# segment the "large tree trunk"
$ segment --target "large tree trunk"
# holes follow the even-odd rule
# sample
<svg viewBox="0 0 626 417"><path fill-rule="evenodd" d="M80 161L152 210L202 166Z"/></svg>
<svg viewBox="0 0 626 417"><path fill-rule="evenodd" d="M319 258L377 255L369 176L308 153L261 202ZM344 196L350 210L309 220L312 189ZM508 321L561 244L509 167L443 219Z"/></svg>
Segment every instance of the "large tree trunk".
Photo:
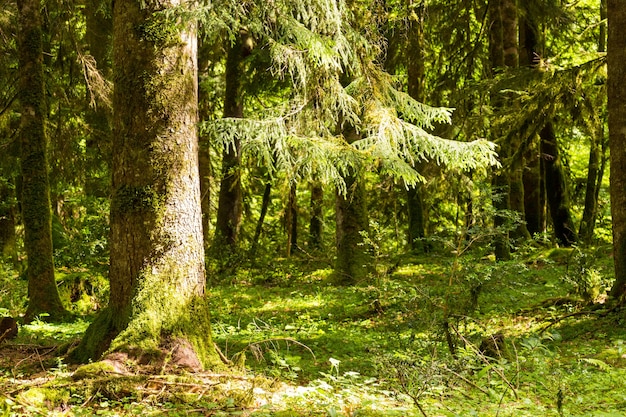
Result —
<svg viewBox="0 0 626 417"><path fill-rule="evenodd" d="M90 326L76 354L79 359L97 359L104 351L125 352L132 356L158 362L172 352L172 362L195 370L215 366L219 360L211 339L208 308L205 298L205 276L199 178L198 171L196 37L193 25L186 21L185 30L159 12L177 6L174 0L147 2L127 0L114 2L114 60L115 64L114 133L110 249L110 297L108 306Z"/></svg>
<svg viewBox="0 0 626 417"><path fill-rule="evenodd" d="M566 182L566 178L559 153L558 145L552 123L548 122L540 132L541 144L541 152L544 157L547 201L554 230L555 236L560 243L565 246L570 246L577 241L577 237L574 224L570 213L569 200L569 195Z"/></svg>
<svg viewBox="0 0 626 417"><path fill-rule="evenodd" d="M611 296L623 303L626 298L626 64L626 3L621 0L607 0L608 32L608 113L610 152L610 181L611 209L613 229L613 246L614 252L615 282L611 291Z"/></svg>
<svg viewBox="0 0 626 417"><path fill-rule="evenodd" d="M24 245L28 260L27 274L29 303L25 317L27 321L45 313L53 320L63 319L67 313L63 306L58 293L54 273L51 221L50 194L48 174L47 143L45 128L45 107L41 17L39 0L21 0L17 2L19 13L19 64L20 70L19 97L21 105L21 147L22 197L22 219L24 226Z"/></svg>
<svg viewBox="0 0 626 417"><path fill-rule="evenodd" d="M219 195L214 246L219 251L226 249L234 251L237 244L242 217L243 196L241 187L240 158L240 139L235 138L234 143L222 152L222 176ZM226 62L226 79L224 107L224 117L243 118L243 92L241 83L244 69L243 59L249 52L245 43L240 40L233 45L229 47Z"/></svg>

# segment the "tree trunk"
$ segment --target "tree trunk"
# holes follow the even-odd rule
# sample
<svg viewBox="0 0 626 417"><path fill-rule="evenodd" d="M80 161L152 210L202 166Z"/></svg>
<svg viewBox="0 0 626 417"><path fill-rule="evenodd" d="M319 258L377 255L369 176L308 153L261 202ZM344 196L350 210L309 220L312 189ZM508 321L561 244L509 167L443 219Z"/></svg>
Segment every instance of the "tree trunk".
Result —
<svg viewBox="0 0 626 417"><path fill-rule="evenodd" d="M363 179L358 177L355 172L344 177L346 188L346 194L336 193L336 242L337 256L333 280L335 284L344 285L352 285L365 278L371 267L372 259L365 245L362 233L369 231L369 223L366 200L365 187ZM345 128L344 134L349 144L359 138L354 127Z"/></svg>
<svg viewBox="0 0 626 417"><path fill-rule="evenodd" d="M577 236L570 212L569 203L569 197L564 170L562 165L555 134L552 123L548 122L540 132L541 144L541 152L544 157L546 189L547 200L556 239L563 245L568 247L577 241Z"/></svg>
<svg viewBox="0 0 626 417"><path fill-rule="evenodd" d="M579 231L579 239L586 245L591 245L594 231L597 214L597 203L603 174L604 146L605 138L604 120L600 120L599 125L595 133L591 138L588 167L588 171L585 194L585 203ZM598 52L606 52L606 24L601 23L599 33ZM606 1L602 0L600 10L600 18L603 23L606 18Z"/></svg>
<svg viewBox="0 0 626 417"><path fill-rule="evenodd" d="M264 188L264 191L262 199L262 204L260 214L252 241L250 252L250 258L254 258L258 247L259 241L261 235L264 222L269 206L271 199L271 192L272 186L270 178L268 178Z"/></svg>
<svg viewBox="0 0 626 417"><path fill-rule="evenodd" d="M298 237L297 232L298 215L297 198L297 188L295 183L290 185L290 190L286 210L287 245L287 257L291 256L298 248L297 241Z"/></svg>
<svg viewBox="0 0 626 417"><path fill-rule="evenodd" d="M425 102L425 43L423 25L425 10L425 5L423 1L417 6L413 5L413 0L409 0L409 7L413 9L413 13L409 16L408 37L411 44L407 52L407 93L416 100L421 102ZM415 185L411 185L406 188L408 221L408 240L411 250L417 253L424 253L425 249L424 241L425 233L424 208L422 194L423 189L420 183ZM419 164L414 169L420 170Z"/></svg>
<svg viewBox="0 0 626 417"><path fill-rule="evenodd" d="M110 190L111 140L110 112L105 103L98 99L95 89L102 89L90 79L87 91L87 102L91 104L85 113L85 119L89 127L89 135L86 141L86 164L85 193L90 196L103 197L108 197ZM85 38L88 44L89 51L94 60L98 70L103 78L110 81L111 71L110 55L112 46L112 23L110 7L110 2L101 0L88 0L84 9L86 20Z"/></svg>
<svg viewBox="0 0 626 417"><path fill-rule="evenodd" d="M219 194L214 247L219 251L226 249L233 252L237 244L242 217L242 211L243 199L241 186L240 159L240 139L235 138L234 143L222 152L222 176ZM244 69L243 59L249 52L245 43L240 40L228 48L226 64L226 80L224 106L224 117L243 118L243 92L241 83Z"/></svg>
<svg viewBox="0 0 626 417"><path fill-rule="evenodd" d="M311 210L311 215L309 227L309 233L310 239L309 244L312 250L322 249L323 217L323 189L321 184L314 182L311 186L311 198L310 202Z"/></svg>
<svg viewBox="0 0 626 417"><path fill-rule="evenodd" d="M494 132L495 141L500 145L499 152L503 165L502 169L495 171L492 183L495 193L493 203L496 213L494 217L494 226L502 229L500 234L495 239L495 255L497 260L508 260L510 256L509 231L505 230L506 224L506 217L503 212L511 209L511 177L510 172L515 172L513 187L517 193L523 192L523 188L518 184L520 178L518 174L520 162L513 159L521 157L521 152L517 152L517 141L511 143L503 129L498 132ZM517 44L517 10L514 0L496 0L489 3L489 13L490 29L489 48L490 62L493 70L517 67L519 59ZM492 98L492 107L497 108L506 106L506 98L495 95ZM515 210L523 210L517 197Z"/></svg>
<svg viewBox="0 0 626 417"><path fill-rule="evenodd" d="M17 2L19 13L19 66L20 70L19 95L21 106L21 125L20 129L21 145L22 200L22 219L24 227L24 245L28 261L27 277L29 302L25 317L29 321L42 314L48 314L51 320L59 320L65 318L67 314L60 299L56 284L54 273L51 222L50 191L48 175L47 142L45 127L45 106L41 19L40 12L40 0L21 0Z"/></svg>
<svg viewBox="0 0 626 417"><path fill-rule="evenodd" d="M15 213L16 211L16 202L14 186L9 180L2 180L0 183L0 255L2 259L9 260L15 266L17 266L16 225Z"/></svg>
<svg viewBox="0 0 626 417"><path fill-rule="evenodd" d="M611 209L613 229L613 252L615 272L615 282L611 290L611 296L617 299L622 304L626 298L626 101L626 3L621 0L607 0L608 32L608 52L607 59L608 87L608 113L610 157L610 181Z"/></svg>
<svg viewBox="0 0 626 417"><path fill-rule="evenodd" d="M162 12L178 5L174 0L147 2L127 0L114 2L114 59L115 63L114 124L110 248L110 297L108 306L89 327L74 357L82 360L97 359L104 352L124 352L133 357L160 364L171 353L171 363L195 370L214 367L220 362L211 339L211 330L205 292L205 275L198 165L196 39L195 28L189 21L184 25L169 21Z"/></svg>
<svg viewBox="0 0 626 417"><path fill-rule="evenodd" d="M524 153L524 158L526 162L522 177L522 181L524 189L524 215L526 226L530 236L545 232L545 216L546 210L544 180L542 160L540 156L539 141L536 135L529 139L527 147ZM538 29L530 10L526 8L520 26L520 46L519 65L530 68L536 68L540 60L540 56L538 40ZM523 2L522 7L527 4Z"/></svg>

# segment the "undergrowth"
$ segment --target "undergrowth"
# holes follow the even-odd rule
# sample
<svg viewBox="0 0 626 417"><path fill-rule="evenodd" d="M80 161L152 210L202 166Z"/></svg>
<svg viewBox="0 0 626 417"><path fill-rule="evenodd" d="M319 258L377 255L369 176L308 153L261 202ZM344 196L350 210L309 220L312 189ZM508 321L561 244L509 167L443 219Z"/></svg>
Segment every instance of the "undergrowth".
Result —
<svg viewBox="0 0 626 417"><path fill-rule="evenodd" d="M623 312L604 303L611 272L611 260L601 248L590 252L578 248L528 252L509 262L497 263L488 257L470 253L460 257L435 254L402 257L393 265L378 269L371 281L348 287L329 286L330 269L296 257L273 262L271 267L240 268L228 281L213 285L207 293L212 305L214 341L233 364L233 374L154 375L136 367L133 375L104 374L77 381L75 368L64 363L64 353L72 347L88 323L88 318L69 325L48 325L43 319L21 328L19 339L0 345L0 415L235 415L280 416L619 416L626 414L626 324ZM104 289L87 287L92 295L76 297L82 304L76 311L87 312L86 301L100 302ZM19 306L4 297L0 308L4 314L14 314ZM11 291L22 294L18 280L10 281ZM81 274L71 282L84 283Z"/></svg>

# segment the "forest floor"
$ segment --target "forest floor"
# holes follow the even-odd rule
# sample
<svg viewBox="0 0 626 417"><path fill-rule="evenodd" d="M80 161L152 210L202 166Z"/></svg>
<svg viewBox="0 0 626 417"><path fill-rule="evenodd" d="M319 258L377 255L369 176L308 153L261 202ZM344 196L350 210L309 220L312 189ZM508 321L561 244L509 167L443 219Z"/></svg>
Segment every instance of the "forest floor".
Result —
<svg viewBox="0 0 626 417"><path fill-rule="evenodd" d="M243 268L210 287L209 296L213 306L213 338L224 354L236 364L228 372L174 373L134 366L130 375L107 372L85 374L64 361L64 353L74 345L88 324L88 319L58 326L39 321L21 327L19 338L0 344L0 416L29 415L78 416L184 415L221 416L589 416L626 416L626 312L605 304L604 288L611 279L612 261L608 248L584 251L560 249L533 253L509 262L497 263L488 257L466 255L461 258L431 254L420 257L404 256L391 267L381 260L369 281L348 288L328 285L329 269L322 263L297 259L275 261L270 268Z"/></svg>

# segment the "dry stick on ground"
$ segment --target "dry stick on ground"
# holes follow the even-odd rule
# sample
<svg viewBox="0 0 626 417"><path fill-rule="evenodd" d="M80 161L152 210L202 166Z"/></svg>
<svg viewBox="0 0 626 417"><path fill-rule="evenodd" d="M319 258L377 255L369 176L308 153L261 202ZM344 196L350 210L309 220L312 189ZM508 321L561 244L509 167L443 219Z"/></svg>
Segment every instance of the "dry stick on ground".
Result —
<svg viewBox="0 0 626 417"><path fill-rule="evenodd" d="M607 310L586 310L569 313L565 315L555 319L553 319L551 323L546 326L541 330L540 330L539 334L542 334L548 329L554 325L568 318L577 316L586 315L595 315L599 317L604 317L612 312L618 310L615 306L614 308Z"/></svg>

